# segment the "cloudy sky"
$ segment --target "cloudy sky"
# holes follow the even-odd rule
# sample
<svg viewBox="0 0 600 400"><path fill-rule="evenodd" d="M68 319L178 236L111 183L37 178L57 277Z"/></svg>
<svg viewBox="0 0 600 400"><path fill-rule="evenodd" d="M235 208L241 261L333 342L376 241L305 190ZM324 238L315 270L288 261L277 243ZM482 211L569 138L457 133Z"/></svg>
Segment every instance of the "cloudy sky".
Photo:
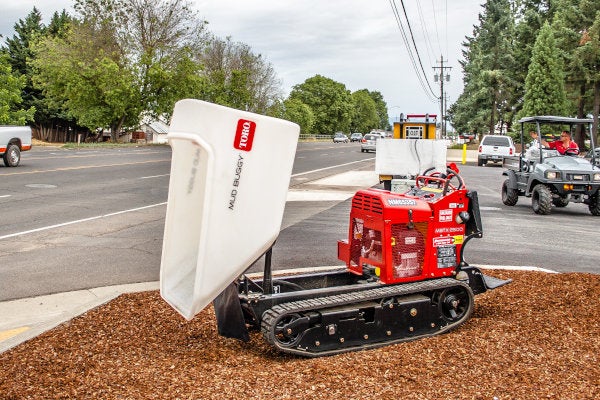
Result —
<svg viewBox="0 0 600 400"><path fill-rule="evenodd" d="M405 24L402 3L397 0L197 0L193 2L201 17L209 23L208 30L220 37L230 36L232 40L246 43L257 53L261 54L271 63L282 82L286 95L292 87L317 74L322 75L344 84L351 91L362 89L381 92L388 105L390 118L396 120L400 113L422 113L439 114L440 83L433 80L442 56L445 66L453 67L445 72L450 75L450 81L444 81L444 90L448 97L448 106L455 101L462 91L462 73L458 61L462 59L461 44L477 23L483 0L404 0L421 63L429 81L420 83L393 11L392 4L396 5L409 41L412 40ZM4 38L12 36L14 24L28 14L35 5L41 12L46 23L54 12L64 9L72 11L73 0L2 0L3 16L0 22L0 33ZM415 63L420 70L419 62L415 54Z"/></svg>

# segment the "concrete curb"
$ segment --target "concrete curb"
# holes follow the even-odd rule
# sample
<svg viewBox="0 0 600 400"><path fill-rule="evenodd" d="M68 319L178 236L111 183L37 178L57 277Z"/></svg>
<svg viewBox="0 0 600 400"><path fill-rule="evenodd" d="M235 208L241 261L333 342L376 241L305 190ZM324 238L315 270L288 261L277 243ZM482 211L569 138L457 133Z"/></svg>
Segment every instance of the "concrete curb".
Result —
<svg viewBox="0 0 600 400"><path fill-rule="evenodd" d="M67 292L10 301L0 303L0 313L3 317L0 323L0 353L10 349L84 313L108 302L122 294L153 290L158 290L159 282L149 282L124 285L119 285Z"/></svg>

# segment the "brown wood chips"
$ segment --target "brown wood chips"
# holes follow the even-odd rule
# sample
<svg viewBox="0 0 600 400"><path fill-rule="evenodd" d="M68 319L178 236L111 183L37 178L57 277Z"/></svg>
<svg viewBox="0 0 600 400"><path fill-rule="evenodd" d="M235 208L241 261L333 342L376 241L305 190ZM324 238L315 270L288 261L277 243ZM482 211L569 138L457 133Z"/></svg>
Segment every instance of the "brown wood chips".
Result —
<svg viewBox="0 0 600 400"><path fill-rule="evenodd" d="M457 330L440 336L370 350L314 359L307 359L282 355L270 348L258 333L253 333L249 344L218 336L212 308L206 309L190 322L184 320L154 292L124 295L0 355L0 399L396 399L600 399L600 275L582 274L548 274L528 272L494 271L491 275L515 279L512 284L476 297L473 317Z"/></svg>

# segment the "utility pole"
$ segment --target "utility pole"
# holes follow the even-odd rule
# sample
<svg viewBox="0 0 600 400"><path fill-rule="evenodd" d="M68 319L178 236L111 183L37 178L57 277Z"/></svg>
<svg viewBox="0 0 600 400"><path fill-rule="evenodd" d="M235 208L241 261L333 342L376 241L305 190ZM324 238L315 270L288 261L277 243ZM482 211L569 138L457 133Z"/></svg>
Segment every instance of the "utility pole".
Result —
<svg viewBox="0 0 600 400"><path fill-rule="evenodd" d="M444 70L452 69L452 67L444 66L443 54L439 62L440 66L433 67L434 70L440 70L439 76L436 72L433 79L437 82L439 78L441 92L440 97L440 106L441 113L440 125L441 135L443 138L446 134L445 114L446 102L445 104L444 88L444 80L450 81L450 75L446 74Z"/></svg>

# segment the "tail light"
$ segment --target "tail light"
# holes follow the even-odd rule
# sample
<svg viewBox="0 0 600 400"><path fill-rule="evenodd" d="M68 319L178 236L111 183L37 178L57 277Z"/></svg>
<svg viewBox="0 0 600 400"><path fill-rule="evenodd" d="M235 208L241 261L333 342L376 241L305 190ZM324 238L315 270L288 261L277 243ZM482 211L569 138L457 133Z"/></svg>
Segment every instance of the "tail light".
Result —
<svg viewBox="0 0 600 400"><path fill-rule="evenodd" d="M513 155L513 148L510 148L509 151L509 155Z"/></svg>
<svg viewBox="0 0 600 400"><path fill-rule="evenodd" d="M362 143L366 143L367 141L367 140L363 138L361 141Z"/></svg>
<svg viewBox="0 0 600 400"><path fill-rule="evenodd" d="M480 154L482 151L482 145L480 145L478 151Z"/></svg>

